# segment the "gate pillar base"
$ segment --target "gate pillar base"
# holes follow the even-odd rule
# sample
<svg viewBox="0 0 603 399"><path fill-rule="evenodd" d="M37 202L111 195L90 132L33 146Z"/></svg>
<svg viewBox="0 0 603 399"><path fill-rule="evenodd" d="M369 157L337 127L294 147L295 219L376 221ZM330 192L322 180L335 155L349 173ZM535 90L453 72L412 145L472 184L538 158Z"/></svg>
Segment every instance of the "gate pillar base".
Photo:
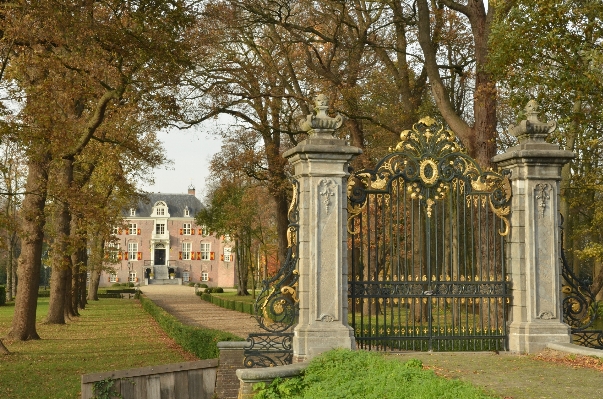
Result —
<svg viewBox="0 0 603 399"><path fill-rule="evenodd" d="M511 352L524 353L536 353L546 348L548 343L571 343L570 326L557 320L542 320L542 321L511 323L509 330L509 349Z"/></svg>
<svg viewBox="0 0 603 399"><path fill-rule="evenodd" d="M562 304L560 223L561 219L559 211L561 170L575 156L571 151L561 150L558 145L547 143L545 138L556 129L556 122L545 123L538 120L538 104L532 99L525 108L527 119L516 126L509 126L509 132L518 138L519 144L496 156L491 160L500 167L510 169L512 189L510 231L508 245L507 269L512 286L512 304L510 310L509 349L513 351L532 353L544 348L548 342L568 343L571 339L570 328L562 322L563 313Z"/></svg>
<svg viewBox="0 0 603 399"><path fill-rule="evenodd" d="M313 324L306 326L298 326L294 332L293 344L294 352L293 361L294 363L307 361L320 354L334 348L341 348L353 350L356 348L353 330L348 326L341 324L327 323Z"/></svg>
<svg viewBox="0 0 603 399"><path fill-rule="evenodd" d="M348 326L347 193L348 162L362 151L358 148L347 145L345 141L334 136L336 130L343 122L342 116L331 117L325 112L329 109L325 95L319 95L316 100L316 114L310 114L300 127L308 133L308 138L283 154L294 169L294 176L299 184L298 262L299 284L297 291L299 298L299 316L292 343L294 362L309 360L315 356L330 349L340 347L355 349L353 330Z"/></svg>

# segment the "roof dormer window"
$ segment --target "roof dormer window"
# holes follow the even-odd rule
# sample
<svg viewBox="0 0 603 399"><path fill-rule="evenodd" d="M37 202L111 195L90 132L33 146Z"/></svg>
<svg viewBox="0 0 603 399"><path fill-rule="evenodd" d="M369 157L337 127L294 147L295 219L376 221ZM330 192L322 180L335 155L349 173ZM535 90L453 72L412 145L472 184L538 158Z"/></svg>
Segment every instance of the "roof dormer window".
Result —
<svg viewBox="0 0 603 399"><path fill-rule="evenodd" d="M163 201L157 201L154 205L152 213L152 215L159 217L169 217L167 206L167 204Z"/></svg>
<svg viewBox="0 0 603 399"><path fill-rule="evenodd" d="M136 216L136 209L134 208L130 208L130 216Z"/></svg>
<svg viewBox="0 0 603 399"><path fill-rule="evenodd" d="M184 212L184 216L186 217L190 216L190 212L188 207L189 206L185 207Z"/></svg>

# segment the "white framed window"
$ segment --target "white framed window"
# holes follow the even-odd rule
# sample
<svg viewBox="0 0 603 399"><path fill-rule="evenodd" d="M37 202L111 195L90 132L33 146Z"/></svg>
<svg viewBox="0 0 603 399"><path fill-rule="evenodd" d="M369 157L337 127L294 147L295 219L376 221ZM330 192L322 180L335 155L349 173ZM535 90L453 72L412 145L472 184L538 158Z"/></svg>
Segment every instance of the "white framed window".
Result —
<svg viewBox="0 0 603 399"><path fill-rule="evenodd" d="M155 226L155 233L158 234L162 235L165 234L165 223L157 223Z"/></svg>
<svg viewBox="0 0 603 399"><path fill-rule="evenodd" d="M200 256L201 256L200 259L203 260L210 260L210 253L211 247L210 243L201 243L200 246L200 251L201 249Z"/></svg>
<svg viewBox="0 0 603 399"><path fill-rule="evenodd" d="M117 235L119 234L119 230L120 230L117 226L113 226L115 227L112 227L112 235Z"/></svg>
<svg viewBox="0 0 603 399"><path fill-rule="evenodd" d="M137 224L135 223L130 223L128 227L128 231L130 235L136 235L137 233Z"/></svg>
<svg viewBox="0 0 603 399"><path fill-rule="evenodd" d="M186 235L191 235L191 224L189 223L184 223L183 226L183 234Z"/></svg>
<svg viewBox="0 0 603 399"><path fill-rule="evenodd" d="M129 274L128 281L131 282L137 282L137 279L136 272L130 272Z"/></svg>
<svg viewBox="0 0 603 399"><path fill-rule="evenodd" d="M139 260L137 259L138 247L138 243L134 242L129 242L128 245L128 260L133 261Z"/></svg>
<svg viewBox="0 0 603 399"><path fill-rule="evenodd" d="M205 271L201 273L201 281L209 281L209 276L208 272Z"/></svg>
<svg viewBox="0 0 603 399"><path fill-rule="evenodd" d="M184 212L184 216L186 217L190 216L190 212L188 208L189 207L185 207Z"/></svg>
<svg viewBox="0 0 603 399"><path fill-rule="evenodd" d="M183 272L182 274L183 282L185 282L185 283L190 281L190 273L188 272Z"/></svg>
<svg viewBox="0 0 603 399"><path fill-rule="evenodd" d="M163 208L156 208L156 215L159 216L164 216L165 214L165 209Z"/></svg>
<svg viewBox="0 0 603 399"><path fill-rule="evenodd" d="M191 260L191 243L189 242L183 242L182 245L182 260Z"/></svg>
<svg viewBox="0 0 603 399"><path fill-rule="evenodd" d="M203 225L202 227L201 225L201 231L203 236L207 236L209 235L209 231L207 227L208 226Z"/></svg>
<svg viewBox="0 0 603 399"><path fill-rule="evenodd" d="M89 284L90 282L91 272L87 272L87 278L86 283Z"/></svg>
<svg viewBox="0 0 603 399"><path fill-rule="evenodd" d="M231 262L232 260L232 251L231 247L225 247L223 251L224 259L225 262Z"/></svg>
<svg viewBox="0 0 603 399"><path fill-rule="evenodd" d="M111 273L109 277L109 282L114 283L118 281L116 274L112 273Z"/></svg>
<svg viewBox="0 0 603 399"><path fill-rule="evenodd" d="M109 259L112 262L116 262L120 260L119 255L120 247L119 243L111 242L108 243L108 249L107 247Z"/></svg>
<svg viewBox="0 0 603 399"><path fill-rule="evenodd" d="M130 216L136 216L136 209L134 208L130 208Z"/></svg>

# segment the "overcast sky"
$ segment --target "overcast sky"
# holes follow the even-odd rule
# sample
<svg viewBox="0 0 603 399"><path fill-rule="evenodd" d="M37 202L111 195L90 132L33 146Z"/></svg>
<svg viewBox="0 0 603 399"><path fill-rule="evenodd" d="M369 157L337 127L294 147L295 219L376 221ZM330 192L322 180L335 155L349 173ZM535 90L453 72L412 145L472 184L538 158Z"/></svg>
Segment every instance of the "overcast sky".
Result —
<svg viewBox="0 0 603 399"><path fill-rule="evenodd" d="M173 161L168 167L155 168L154 175L155 185L143 184L142 189L147 192L178 193L186 193L191 182L196 187L196 196L203 201L205 196L205 181L208 176L208 166L212 156L219 151L221 146L219 138L212 134L212 130L216 130L216 122L209 122L196 129L182 130L177 129L157 134L159 139L163 142L167 158Z"/></svg>

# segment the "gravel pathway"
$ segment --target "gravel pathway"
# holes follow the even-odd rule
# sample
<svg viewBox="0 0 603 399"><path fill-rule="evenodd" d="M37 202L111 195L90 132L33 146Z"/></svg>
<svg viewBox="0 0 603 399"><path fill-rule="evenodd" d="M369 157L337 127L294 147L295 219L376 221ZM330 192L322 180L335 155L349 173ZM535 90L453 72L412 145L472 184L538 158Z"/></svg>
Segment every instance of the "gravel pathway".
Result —
<svg viewBox="0 0 603 399"><path fill-rule="evenodd" d="M243 338L247 338L249 333L261 331L255 319L247 314L219 307L203 300L194 294L194 287L172 285L151 285L140 287L143 294L152 301L185 324L229 332Z"/></svg>

